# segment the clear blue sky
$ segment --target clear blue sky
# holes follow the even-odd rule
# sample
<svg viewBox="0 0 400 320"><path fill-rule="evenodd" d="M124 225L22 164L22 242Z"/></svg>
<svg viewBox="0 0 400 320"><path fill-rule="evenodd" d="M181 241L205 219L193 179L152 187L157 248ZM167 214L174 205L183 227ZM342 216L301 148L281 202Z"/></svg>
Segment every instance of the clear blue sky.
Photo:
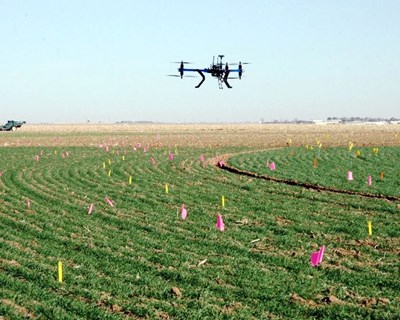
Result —
<svg viewBox="0 0 400 320"><path fill-rule="evenodd" d="M238 1L232 0L204 1L67 0L0 0L0 122L13 119L31 122L111 122L125 120L137 121L144 120L174 122L230 122L295 119L325 119L330 116L400 117L400 1L350 1L312 1ZM169 62L183 59L195 62L192 67L204 68L210 66L213 55L224 54L227 62L250 61L242 80L232 80L233 89L218 90L217 79L208 77L200 89L193 88L200 79L190 78L182 79L164 76L177 72L177 66Z"/></svg>

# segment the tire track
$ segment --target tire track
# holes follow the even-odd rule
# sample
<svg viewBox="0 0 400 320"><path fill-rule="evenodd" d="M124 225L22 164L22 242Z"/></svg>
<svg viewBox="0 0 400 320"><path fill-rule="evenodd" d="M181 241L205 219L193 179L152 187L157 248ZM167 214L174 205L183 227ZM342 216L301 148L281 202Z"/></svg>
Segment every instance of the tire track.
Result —
<svg viewBox="0 0 400 320"><path fill-rule="evenodd" d="M356 191L339 189L335 188L317 185L290 179L285 179L263 175L248 171L238 169L232 166L227 165L225 161L219 160L216 165L221 169L236 174L264 180L271 181L292 186L296 186L305 188L311 190L315 190L321 192L330 192L340 194L354 195L362 197L369 198L382 199L390 201L400 201L400 197L380 194L376 194L360 192ZM224 160L228 160L230 157L224 157Z"/></svg>

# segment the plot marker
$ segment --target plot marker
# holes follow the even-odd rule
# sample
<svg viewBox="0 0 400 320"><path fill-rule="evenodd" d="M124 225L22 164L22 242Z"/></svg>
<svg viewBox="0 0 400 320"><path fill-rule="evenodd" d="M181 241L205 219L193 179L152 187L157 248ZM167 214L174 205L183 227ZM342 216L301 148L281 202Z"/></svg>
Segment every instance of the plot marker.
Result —
<svg viewBox="0 0 400 320"><path fill-rule="evenodd" d="M323 256L325 249L325 245L321 246L320 250L316 252L311 253L310 258L311 263L313 267L314 267L321 263L323 258Z"/></svg>
<svg viewBox="0 0 400 320"><path fill-rule="evenodd" d="M181 217L184 221L187 217L187 210L184 203L183 205L182 203L181 210Z"/></svg>
<svg viewBox="0 0 400 320"><path fill-rule="evenodd" d="M353 179L353 175L352 171L348 171L347 174L347 179L348 181L352 181Z"/></svg>
<svg viewBox="0 0 400 320"><path fill-rule="evenodd" d="M269 165L269 169L272 171L276 170L276 166L275 162L271 162Z"/></svg>
<svg viewBox="0 0 400 320"><path fill-rule="evenodd" d="M225 228L224 224L221 214L219 214L218 213L217 218L216 228L220 230L220 231L224 231Z"/></svg>
<svg viewBox="0 0 400 320"><path fill-rule="evenodd" d="M109 197L105 197L105 201L108 202L106 203L112 207L114 207L114 203L113 202Z"/></svg>
<svg viewBox="0 0 400 320"><path fill-rule="evenodd" d="M63 268L62 261L58 261L58 282L61 283L63 282Z"/></svg>

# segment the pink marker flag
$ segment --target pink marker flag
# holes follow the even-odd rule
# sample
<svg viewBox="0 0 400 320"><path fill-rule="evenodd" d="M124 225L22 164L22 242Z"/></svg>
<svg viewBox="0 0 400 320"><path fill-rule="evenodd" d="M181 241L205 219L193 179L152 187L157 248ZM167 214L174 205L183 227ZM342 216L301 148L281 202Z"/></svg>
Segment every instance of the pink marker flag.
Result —
<svg viewBox="0 0 400 320"><path fill-rule="evenodd" d="M156 161L154 157L152 156L150 159L151 164L156 165Z"/></svg>
<svg viewBox="0 0 400 320"><path fill-rule="evenodd" d="M36 155L35 158L36 161L39 161L39 155Z"/></svg>
<svg viewBox="0 0 400 320"><path fill-rule="evenodd" d="M112 207L114 207L114 203L111 201L113 200L111 200L107 197L105 197L106 202Z"/></svg>
<svg viewBox="0 0 400 320"><path fill-rule="evenodd" d="M89 216L92 212L93 211L94 205L95 204L91 203L88 209L88 214Z"/></svg>
<svg viewBox="0 0 400 320"><path fill-rule="evenodd" d="M367 180L368 186L371 186L372 184L372 176L368 176Z"/></svg>
<svg viewBox="0 0 400 320"><path fill-rule="evenodd" d="M0 177L3 176L3 171L0 171Z"/></svg>
<svg viewBox="0 0 400 320"><path fill-rule="evenodd" d="M269 165L269 169L272 171L274 171L276 168L275 162L271 162Z"/></svg>
<svg viewBox="0 0 400 320"><path fill-rule="evenodd" d="M202 153L202 155L200 155L200 161L203 162L205 161L205 157Z"/></svg>
<svg viewBox="0 0 400 320"><path fill-rule="evenodd" d="M181 211L181 217L184 221L187 217L187 209L186 209L184 204L182 204Z"/></svg>
<svg viewBox="0 0 400 320"><path fill-rule="evenodd" d="M347 179L348 181L352 181L353 179L353 175L352 171L348 171L347 174Z"/></svg>
<svg viewBox="0 0 400 320"><path fill-rule="evenodd" d="M325 245L321 246L320 250L316 252L311 253L310 259L312 266L316 266L322 262L323 256L325 249Z"/></svg>
<svg viewBox="0 0 400 320"><path fill-rule="evenodd" d="M218 213L217 218L216 228L220 230L220 231L224 231L225 228L224 224L221 214L219 214Z"/></svg>
<svg viewBox="0 0 400 320"><path fill-rule="evenodd" d="M174 154L173 153L169 153L169 160L172 160L170 161L174 160Z"/></svg>

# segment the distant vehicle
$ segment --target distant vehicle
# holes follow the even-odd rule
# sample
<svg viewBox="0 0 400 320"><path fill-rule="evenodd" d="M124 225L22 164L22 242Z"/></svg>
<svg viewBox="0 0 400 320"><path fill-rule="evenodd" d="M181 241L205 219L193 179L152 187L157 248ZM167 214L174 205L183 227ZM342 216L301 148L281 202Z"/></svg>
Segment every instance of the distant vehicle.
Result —
<svg viewBox="0 0 400 320"><path fill-rule="evenodd" d="M22 121L8 120L9 121L5 124L6 125L0 126L0 131L16 131L16 129L21 127L22 125L26 123L26 121Z"/></svg>

